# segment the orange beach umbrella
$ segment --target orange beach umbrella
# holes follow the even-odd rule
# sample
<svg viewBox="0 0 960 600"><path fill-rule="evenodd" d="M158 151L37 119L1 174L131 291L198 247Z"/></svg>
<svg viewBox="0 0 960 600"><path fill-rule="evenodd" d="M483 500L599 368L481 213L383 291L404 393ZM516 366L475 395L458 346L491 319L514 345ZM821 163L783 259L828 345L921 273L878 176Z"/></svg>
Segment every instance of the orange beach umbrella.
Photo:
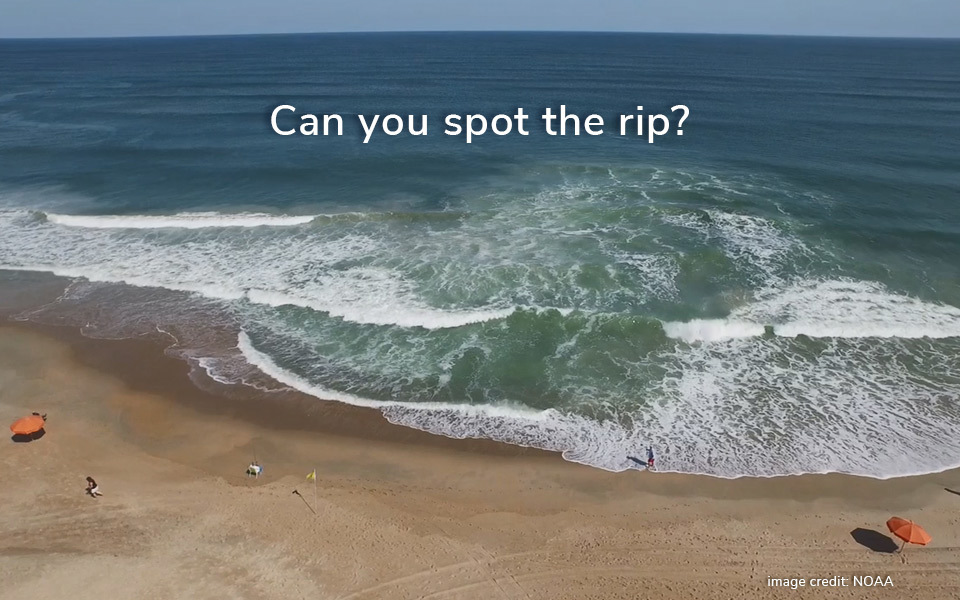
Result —
<svg viewBox="0 0 960 600"><path fill-rule="evenodd" d="M932 538L923 528L911 521L897 517L893 517L886 522L890 531L905 543L901 546L901 551L907 542L914 544L923 545L928 544Z"/></svg>
<svg viewBox="0 0 960 600"><path fill-rule="evenodd" d="M11 431L17 435L30 435L44 429L45 421L41 415L32 415L16 420L10 427Z"/></svg>

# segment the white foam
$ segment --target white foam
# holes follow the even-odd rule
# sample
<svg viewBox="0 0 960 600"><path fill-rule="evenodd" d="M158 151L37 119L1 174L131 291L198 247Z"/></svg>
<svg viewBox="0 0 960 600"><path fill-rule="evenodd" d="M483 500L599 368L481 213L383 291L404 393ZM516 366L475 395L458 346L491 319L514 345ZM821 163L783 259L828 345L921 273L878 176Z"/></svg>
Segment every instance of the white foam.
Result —
<svg viewBox="0 0 960 600"><path fill-rule="evenodd" d="M215 212L185 212L171 215L104 215L94 216L47 213L45 218L52 223L70 227L101 229L154 229L167 228L190 229L241 227L286 227L307 224L314 220L318 215L291 216L287 215L274 215L263 213L249 213L227 214Z"/></svg>
<svg viewBox="0 0 960 600"><path fill-rule="evenodd" d="M865 338L947 338L960 336L960 308L944 304L923 301L917 298L889 291L884 285L874 282L846 280L801 281L780 291L765 293L759 300L735 312L736 318L767 322L773 325L776 335L792 337L803 334L812 337Z"/></svg>
<svg viewBox="0 0 960 600"><path fill-rule="evenodd" d="M677 278L680 274L680 267L676 258L667 254L616 253L615 255L618 263L627 265L638 272L641 281L647 285L651 296L663 299L675 299L679 292L676 283Z"/></svg>
<svg viewBox="0 0 960 600"><path fill-rule="evenodd" d="M521 407L501 405L486 405L456 404L437 402L416 403L387 400L376 400L330 389L316 384L280 366L269 356L256 348L245 331L241 331L238 337L237 347L247 362L277 381L292 388L313 396L319 399L336 401L356 406L381 409L402 407L424 410L456 411L465 414L478 415L482 414L494 417L516 417L537 421L543 419L546 411L535 411Z"/></svg>
<svg viewBox="0 0 960 600"><path fill-rule="evenodd" d="M609 440L614 438L617 450L627 447L637 448L636 435L612 423L601 423L582 417L564 414L552 409L538 411L520 405L460 404L437 402L411 402L375 400L326 388L281 367L268 355L258 350L244 331L238 337L238 348L246 361L277 382L322 400L381 410L385 418L392 423L456 439L489 439L515 445L559 452L568 460L612 471L628 469L632 463L618 452L614 455Z"/></svg>
<svg viewBox="0 0 960 600"><path fill-rule="evenodd" d="M559 452L568 460L615 472L636 467L630 456L642 456L647 444L657 449L659 471L703 474L725 478L840 472L882 479L942 471L956 466L960 444L951 434L951 418L938 412L937 399L958 392L956 384L946 390L883 359L886 350L875 348L862 358L876 360L864 370L852 371L842 352L829 352L813 361L783 353L788 362L780 367L774 357L784 351L787 340L735 340L678 351L674 356L678 368L655 390L644 391L659 398L623 420L616 418L600 420L552 409L536 411L519 407L374 400L320 386L277 365L272 358L256 349L244 333L237 344L245 359L275 381L318 398L379 409L390 422L457 439L476 438ZM947 375L957 367L944 363L934 370ZM896 437L897 445L884 444L881 440ZM913 420L900 418L908 410ZM745 421L746 412L755 417ZM943 440L934 446L929 440Z"/></svg>
<svg viewBox="0 0 960 600"><path fill-rule="evenodd" d="M356 323L432 329L454 328L504 318L516 311L514 307L471 311L430 309L426 307L410 306L401 307L367 301L354 302L344 301L321 302L314 298L300 296L263 290L248 290L245 296L252 302L275 307L284 306L298 306L315 310Z"/></svg>
<svg viewBox="0 0 960 600"><path fill-rule="evenodd" d="M757 282L766 285L780 281L782 266L790 261L795 261L798 254L809 254L809 250L801 241L781 229L770 220L758 216L726 212L714 209L695 212L662 214L661 219L664 223L696 231L708 242L715 240L721 244L732 258L743 266L752 268L757 274Z"/></svg>
<svg viewBox="0 0 960 600"><path fill-rule="evenodd" d="M48 272L58 276L70 278L82 278L92 282L107 283L119 283L139 287L152 287L197 294L215 300L238 300L245 299L253 303L274 307L295 306L322 312L354 323L437 329L452 328L506 318L519 307L495 308L472 311L447 311L415 306L398 306L377 302L378 294L363 299L346 297L339 300L335 299L343 289L335 286L320 297L307 297L264 290L245 290L214 285L192 285L188 283L165 282L127 274L120 276L91 269L58 267L50 265L0 265L0 269L19 271ZM562 309L562 313L570 314L570 309Z"/></svg>
<svg viewBox="0 0 960 600"><path fill-rule="evenodd" d="M745 338L760 336L764 334L764 325L746 322L722 319L704 320L699 319L686 322L663 322L664 333L669 337L689 342L709 342L723 340Z"/></svg>
<svg viewBox="0 0 960 600"><path fill-rule="evenodd" d="M891 292L880 283L848 280L802 281L781 290L766 290L758 300L732 312L728 319L696 320L688 322L663 322L663 329L669 337L690 342L712 342L760 336L765 333L765 326L771 326L775 335L783 337L806 336L816 338L869 338L938 339L960 337L960 308L944 304L927 302L908 296Z"/></svg>
<svg viewBox="0 0 960 600"><path fill-rule="evenodd" d="M394 262L398 254L388 245L399 243L390 236L353 232L354 225L307 232L253 227L262 217L243 221L244 227L226 234L213 228L231 223L218 217L202 220L204 228L189 232L125 229L134 222L106 219L110 227L66 227L37 220L29 210L0 211L0 227L6 235L0 237L0 266L13 270L42 271L73 278L81 277L91 281L160 288L193 293L209 298L229 301L242 300L272 306L297 305L357 323L443 329L502 318L514 312L513 306L503 301L487 306L433 306L422 298L418 288L394 264L376 265ZM160 227L164 221L150 221L149 228ZM180 214L176 220L194 226Z"/></svg>
<svg viewBox="0 0 960 600"><path fill-rule="evenodd" d="M662 254L653 258L618 248L609 223L586 223L584 240L572 244L558 234L582 224L584 211L600 203L630 204L604 186L563 185L518 200L513 193L471 200L479 205L453 219L408 219L394 213L351 215L328 227L261 227L261 225L300 225L315 217L261 214L182 213L177 215L87 216L46 208L46 219L27 209L0 211L0 261L7 267L41 270L102 281L195 292L208 297L229 300L243 299L272 306L290 305L303 306L357 323L441 329L504 318L518 306L559 306L601 311L607 303L632 304L675 296L676 263ZM607 266L610 286L599 289L579 284L583 264L599 264L627 253L627 259Z"/></svg>
<svg viewBox="0 0 960 600"><path fill-rule="evenodd" d="M811 353L787 338L729 340L679 347L664 357L675 365L648 394L658 400L632 422L638 429L653 432L654 441L670 449L669 467L686 472L703 472L724 476L760 476L838 472L884 478L936 472L957 466L960 442L953 433L960 410L953 401L960 393L960 367L953 358L957 345L911 344L908 351L901 340L882 339L865 342L832 338L821 351ZM922 371L915 369L914 362L924 365Z"/></svg>

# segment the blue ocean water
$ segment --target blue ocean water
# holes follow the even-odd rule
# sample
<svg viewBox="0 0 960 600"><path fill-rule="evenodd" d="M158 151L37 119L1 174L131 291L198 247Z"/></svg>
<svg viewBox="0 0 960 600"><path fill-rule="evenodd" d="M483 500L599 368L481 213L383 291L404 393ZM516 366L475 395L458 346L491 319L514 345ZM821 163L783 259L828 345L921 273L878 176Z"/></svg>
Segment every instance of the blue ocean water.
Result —
<svg viewBox="0 0 960 600"><path fill-rule="evenodd" d="M0 42L0 286L24 286L24 272L52 273L71 280L60 301L26 311L21 318L76 323L91 335L122 337L160 332L173 340L173 350L223 383L300 389L324 399L381 407L390 421L453 437L484 437L563 452L568 459L616 471L631 466L625 456L653 444L663 469L733 476L837 471L884 477L940 470L960 464L960 267L960 41L623 34L499 33L416 33ZM530 114L530 136L483 136L471 142L443 134L443 115L513 113L518 106ZM342 137L278 136L270 129L269 113L280 104L295 105L300 113L341 114L347 127ZM681 137L672 132L655 141L616 134L618 114L667 113L678 103L690 107ZM365 145L355 114L429 114L428 136L375 136ZM562 104L577 114L600 113L608 123L603 136L548 136L536 116Z"/></svg>

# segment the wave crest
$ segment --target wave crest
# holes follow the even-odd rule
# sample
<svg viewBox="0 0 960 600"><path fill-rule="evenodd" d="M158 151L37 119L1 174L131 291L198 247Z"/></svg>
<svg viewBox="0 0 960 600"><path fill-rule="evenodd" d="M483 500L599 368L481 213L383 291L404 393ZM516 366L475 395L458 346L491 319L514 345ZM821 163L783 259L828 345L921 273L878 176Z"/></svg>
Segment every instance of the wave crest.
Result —
<svg viewBox="0 0 960 600"><path fill-rule="evenodd" d="M187 212L170 215L72 215L53 213L45 213L47 221L62 226L93 229L158 229L167 228L190 229L248 227L286 227L302 225L312 222L318 215L275 215L264 213L246 213L226 214L215 212Z"/></svg>
<svg viewBox="0 0 960 600"><path fill-rule="evenodd" d="M872 282L835 280L801 282L780 291L766 293L757 301L734 311L727 319L695 320L687 322L663 322L663 329L669 337L689 342L712 342L762 336L769 326L775 336L796 337L801 335L814 338L896 338L911 339L926 338L937 339L960 337L960 309L946 304L926 302L916 298L888 291L883 285Z"/></svg>
<svg viewBox="0 0 960 600"><path fill-rule="evenodd" d="M315 310L359 324L388 325L403 327L421 327L427 329L439 329L460 327L466 325L505 318L515 311L515 307L501 308L492 308L469 311L465 310L448 310L411 306L387 308L380 305L372 306L368 304L347 302L320 303L312 299L289 294L262 290L248 290L245 296L251 302L273 307L294 306Z"/></svg>

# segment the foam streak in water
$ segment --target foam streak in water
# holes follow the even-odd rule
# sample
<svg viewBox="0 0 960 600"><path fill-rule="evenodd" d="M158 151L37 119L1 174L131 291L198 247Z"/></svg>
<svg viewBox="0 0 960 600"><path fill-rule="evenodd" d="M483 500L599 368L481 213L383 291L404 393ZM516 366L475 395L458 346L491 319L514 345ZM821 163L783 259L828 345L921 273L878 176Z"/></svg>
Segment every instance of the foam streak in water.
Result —
<svg viewBox="0 0 960 600"><path fill-rule="evenodd" d="M286 227L307 224L315 219L316 215L291 216L256 213L223 214L215 212L197 212L169 215L112 215L90 216L47 213L46 217L49 222L70 227L101 229L154 229L167 228L190 229L244 227Z"/></svg>
<svg viewBox="0 0 960 600"><path fill-rule="evenodd" d="M455 328L470 324L483 322L505 318L514 312L515 308L491 309L472 311L455 310L447 311L422 307L400 307L392 308L361 302L356 303L340 302L319 303L314 299L262 290L249 290L245 296L252 302L275 307L284 306L297 306L314 309L359 324L392 325L403 327L421 327L427 329Z"/></svg>

